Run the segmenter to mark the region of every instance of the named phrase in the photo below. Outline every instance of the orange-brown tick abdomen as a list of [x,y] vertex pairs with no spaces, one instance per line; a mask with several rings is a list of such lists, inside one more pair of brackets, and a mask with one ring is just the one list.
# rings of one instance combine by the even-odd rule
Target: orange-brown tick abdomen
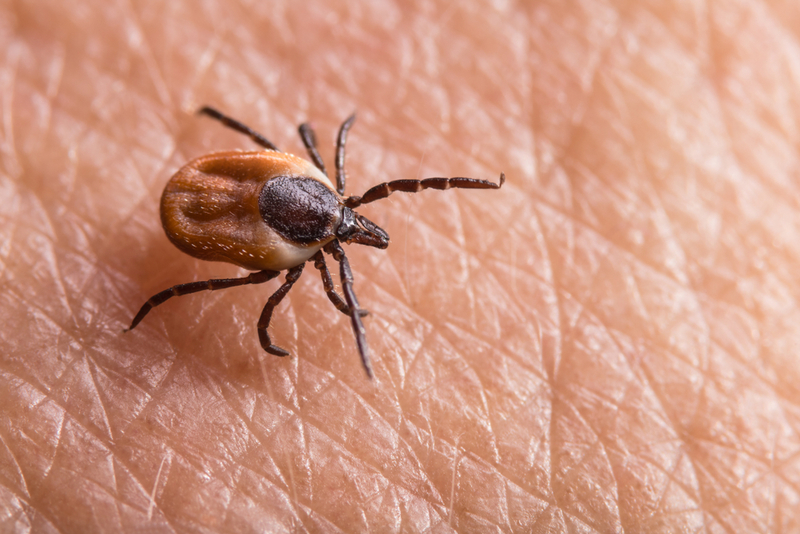
[[264,221],[259,209],[259,196],[267,181],[280,176],[307,177],[319,182],[336,194],[329,180],[312,163],[289,154],[269,151],[226,151],[206,155],[189,162],[174,175],[165,188],[161,200],[161,218],[164,229],[171,242],[185,253],[204,260],[228,262],[250,270],[284,270],[305,262],[326,244],[334,239],[333,235],[313,244],[293,243],[280,235]]

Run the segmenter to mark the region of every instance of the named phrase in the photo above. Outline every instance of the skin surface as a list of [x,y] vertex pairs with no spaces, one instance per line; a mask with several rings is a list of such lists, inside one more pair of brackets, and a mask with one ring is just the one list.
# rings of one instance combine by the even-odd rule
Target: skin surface
[[[242,2],[6,1],[0,5],[0,407],[0,532],[787,532],[800,530],[800,279],[800,158],[800,4],[794,1],[574,2]],[[154,311],[132,333],[120,333],[147,297],[176,283],[247,274],[227,264],[200,262],[171,246],[159,225],[158,200],[169,177],[186,161],[213,150],[255,147],[248,139],[192,112],[207,103],[254,127],[286,152],[304,154],[295,126],[312,119],[329,170],[336,128],[354,109],[359,115],[348,139],[348,193],[359,194],[384,179],[443,176],[508,177],[503,190],[402,193],[358,210],[393,236],[387,251],[346,246],[362,306],[377,379],[368,381],[358,359],[349,321],[326,300],[318,274],[311,265],[275,313],[270,335],[293,356],[279,359],[260,350],[255,325],[262,306],[281,282],[177,298]]]

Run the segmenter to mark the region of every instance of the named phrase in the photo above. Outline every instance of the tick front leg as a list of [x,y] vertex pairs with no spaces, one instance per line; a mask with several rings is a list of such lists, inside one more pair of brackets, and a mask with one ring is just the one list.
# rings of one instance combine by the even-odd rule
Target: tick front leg
[[353,275],[344,251],[336,239],[324,247],[324,250],[333,256],[335,260],[339,262],[340,266],[340,278],[345,299],[350,311],[351,322],[362,363],[369,378],[373,378],[373,374],[366,337],[365,329],[361,320],[363,310],[360,309],[358,301],[353,289]]
[[501,173],[499,182],[495,183],[490,181],[463,177],[456,177],[448,178],[440,177],[428,178],[420,180],[414,179],[404,179],[387,182],[374,186],[365,192],[363,196],[350,196],[344,201],[347,207],[353,208],[385,198],[397,191],[401,192],[416,193],[426,189],[432,189],[445,190],[453,188],[470,189],[500,189],[505,181],[505,174]]
[[205,290],[217,290],[244,285],[253,284],[259,284],[270,280],[281,274],[277,271],[262,270],[258,272],[253,273],[246,277],[229,279],[216,279],[179,284],[158,293],[150,298],[140,309],[134,318],[129,328],[123,331],[125,332],[129,331],[136,327],[143,319],[148,314],[151,309],[162,304],[166,301],[173,297],[194,293]]
[[278,356],[288,356],[289,352],[277,346],[272,344],[267,330],[275,307],[279,304],[303,272],[304,264],[301,264],[287,271],[286,279],[284,283],[268,300],[263,310],[257,325],[260,343],[265,351]]
[[[314,267],[320,271],[322,281],[327,295],[332,304],[340,311],[346,315],[350,316],[350,308],[342,298],[336,293],[331,275],[326,264],[322,251],[318,251],[313,257],[314,263]],[[369,315],[367,310],[362,309],[358,311],[362,317]]]

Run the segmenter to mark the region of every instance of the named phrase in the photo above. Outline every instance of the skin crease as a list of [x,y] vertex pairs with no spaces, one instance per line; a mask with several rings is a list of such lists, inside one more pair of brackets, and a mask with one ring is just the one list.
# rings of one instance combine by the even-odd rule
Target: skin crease
[[[787,532],[800,530],[800,320],[798,179],[800,12],[796,2],[746,0],[727,2],[504,2],[468,7],[448,2],[252,2],[41,2],[6,2],[0,10],[0,189],[2,290],[0,294],[0,530],[19,532],[532,532]],[[370,383],[359,363],[348,319],[331,307],[312,264],[276,311],[270,333],[293,356],[279,359],[260,350],[255,327],[261,308],[280,282],[181,297],[155,309],[133,333],[120,333],[147,297],[176,283],[247,274],[229,265],[195,261],[170,245],[160,227],[157,208],[163,185],[183,163],[211,150],[255,148],[248,139],[192,112],[207,103],[257,129],[285,151],[304,155],[295,126],[312,119],[327,168],[333,169],[332,139],[343,118],[358,110],[348,147],[348,193],[357,194],[387,179],[439,176],[508,177],[503,190],[402,193],[358,210],[393,236],[387,251],[346,245],[361,305],[373,313],[365,321],[377,379]]]

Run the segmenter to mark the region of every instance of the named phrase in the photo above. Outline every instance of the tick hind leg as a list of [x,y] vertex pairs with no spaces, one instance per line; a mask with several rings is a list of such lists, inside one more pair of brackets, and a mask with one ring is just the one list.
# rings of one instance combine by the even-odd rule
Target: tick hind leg
[[242,123],[232,118],[225,115],[213,108],[206,106],[197,111],[198,114],[204,114],[219,121],[224,125],[230,128],[246,135],[258,144],[270,150],[280,151],[275,145],[265,137]]
[[173,297],[185,295],[205,290],[217,290],[244,285],[264,283],[274,278],[280,274],[278,271],[263,270],[258,272],[253,273],[246,277],[229,279],[215,279],[179,284],[158,293],[150,298],[140,309],[134,318],[129,328],[123,331],[125,332],[129,331],[136,327],[143,319],[148,314],[151,309],[162,304]]
[[268,300],[262,312],[257,326],[260,343],[265,351],[278,356],[286,356],[290,353],[282,348],[272,344],[267,330],[275,307],[279,304],[303,272],[304,263],[290,269],[287,273],[285,282]]

